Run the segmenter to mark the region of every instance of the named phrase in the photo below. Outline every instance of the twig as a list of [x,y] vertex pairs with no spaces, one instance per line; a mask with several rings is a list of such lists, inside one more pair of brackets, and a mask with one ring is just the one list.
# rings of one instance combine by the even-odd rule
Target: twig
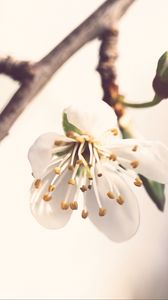
[[[9,102],[0,115],[0,141],[8,134],[10,128],[29,103],[44,86],[58,69],[79,49],[85,44],[95,38],[100,37],[106,32],[111,30],[133,2],[135,0],[108,0],[101,6],[88,18],[68,36],[47,55],[38,62],[28,66],[28,71],[22,73],[22,76],[14,76],[11,74],[15,73],[16,68],[16,64],[10,64],[10,71],[3,71],[4,73],[21,82],[21,86]],[[27,74],[34,74],[31,78]]]

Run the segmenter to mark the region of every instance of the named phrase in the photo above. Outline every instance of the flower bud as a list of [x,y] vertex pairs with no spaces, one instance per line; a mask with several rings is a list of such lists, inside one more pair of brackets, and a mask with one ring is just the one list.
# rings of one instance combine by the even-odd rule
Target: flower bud
[[156,75],[153,81],[153,88],[155,92],[161,99],[168,98],[168,52],[165,52],[160,58],[158,62],[156,73]]

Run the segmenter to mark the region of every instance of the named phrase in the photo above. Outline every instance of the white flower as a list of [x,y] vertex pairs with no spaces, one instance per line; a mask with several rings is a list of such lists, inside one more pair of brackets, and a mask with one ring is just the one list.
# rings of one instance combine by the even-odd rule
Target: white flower
[[[55,133],[48,133],[41,136],[37,139],[29,151],[29,158],[35,180],[32,187],[31,210],[34,216],[41,225],[53,229],[62,227],[67,223],[73,211],[81,207],[81,214],[84,219],[87,217],[105,234],[111,239],[118,242],[123,241],[131,237],[137,230],[139,223],[139,211],[135,195],[130,186],[134,184],[138,188],[142,183],[137,174],[141,174],[153,180],[163,183],[168,183],[168,149],[162,144],[158,142],[151,142],[142,140],[128,139],[122,140],[117,126],[117,119],[113,109],[103,102],[99,102],[94,106],[71,106],[64,110],[63,126],[67,136],[60,135]],[[79,194],[83,195],[82,203],[78,200],[82,199]]]

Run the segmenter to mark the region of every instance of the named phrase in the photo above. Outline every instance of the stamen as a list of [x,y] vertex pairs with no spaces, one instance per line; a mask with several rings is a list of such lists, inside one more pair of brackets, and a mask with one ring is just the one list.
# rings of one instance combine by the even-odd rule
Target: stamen
[[81,143],[81,144],[78,150],[78,154],[79,160],[81,160],[84,166],[87,167],[88,165],[87,161],[85,159],[82,154],[82,151],[84,147],[85,142]]
[[133,152],[136,152],[138,148],[138,145],[135,145],[132,149]]
[[87,218],[89,213],[88,212],[87,210],[82,210],[82,214],[81,215],[83,219],[86,219]]
[[78,146],[78,144],[76,143],[72,152],[71,160],[70,161],[69,170],[72,170],[73,172],[74,166],[74,160]]
[[68,184],[75,185],[76,184],[76,180],[72,178],[68,180]]
[[113,193],[114,192],[109,191],[107,194],[107,195],[110,199],[114,199],[115,197]]
[[80,189],[82,192],[86,192],[87,190],[87,186],[86,185],[82,185],[82,187],[80,187]]
[[138,177],[136,178],[135,179],[134,183],[137,187],[141,187],[143,183],[141,179]]
[[137,160],[135,160],[130,163],[133,168],[137,168],[139,165],[139,161]]
[[61,168],[59,167],[55,167],[54,170],[55,174],[60,175],[61,173]]
[[105,216],[107,211],[105,208],[99,208],[99,216]]
[[76,183],[76,179],[75,178],[78,170],[80,166],[79,164],[76,164],[71,178],[68,180],[68,184],[75,185]]
[[69,207],[69,203],[66,201],[62,201],[61,203],[61,207],[63,210],[67,210]]
[[52,184],[53,185],[50,184],[48,188],[48,189],[49,192],[53,192],[55,190],[56,186]]
[[110,131],[112,132],[114,136],[117,136],[119,132],[117,128],[115,128]]
[[48,193],[47,193],[43,195],[43,200],[46,201],[50,201],[52,198],[52,196]]
[[102,169],[99,157],[98,153],[96,149],[97,148],[93,148],[94,156],[95,154],[96,161],[97,165],[96,163],[98,174],[97,173],[98,177],[101,177],[102,175]]
[[89,159],[89,164],[88,164],[90,168],[92,166],[93,160],[93,148],[91,143],[89,142],[88,144],[90,156]]
[[115,154],[110,154],[109,159],[113,161],[116,161],[117,159],[117,155]]
[[42,186],[42,180],[41,179],[37,179],[34,183],[35,188],[38,189]]
[[78,205],[77,201],[72,201],[74,202],[70,202],[70,208],[73,210],[77,210],[78,209]]
[[119,195],[116,200],[117,200],[117,202],[118,204],[123,205],[124,203],[124,198],[120,195]]

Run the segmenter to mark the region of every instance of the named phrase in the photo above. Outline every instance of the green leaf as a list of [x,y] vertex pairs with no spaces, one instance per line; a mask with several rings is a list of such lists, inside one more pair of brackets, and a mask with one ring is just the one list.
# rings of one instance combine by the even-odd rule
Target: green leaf
[[79,130],[81,129],[79,129],[68,121],[67,115],[65,112],[63,115],[63,120],[62,125],[63,123],[63,128],[65,132],[66,133],[70,131],[77,132],[75,133],[81,134],[83,133]]
[[165,199],[166,201],[164,193],[165,185],[148,179],[145,177],[141,175],[139,175],[142,181],[146,191],[153,201],[158,208],[159,210],[164,211]]
[[[144,187],[146,191],[152,200],[158,208],[159,210],[164,211],[165,199],[166,201],[164,193],[165,185],[148,179],[145,177],[141,175],[139,175],[141,179],[143,182]],[[131,133],[128,128],[121,127],[120,130],[121,128],[122,135],[124,139],[128,138],[132,138],[133,137]]]

